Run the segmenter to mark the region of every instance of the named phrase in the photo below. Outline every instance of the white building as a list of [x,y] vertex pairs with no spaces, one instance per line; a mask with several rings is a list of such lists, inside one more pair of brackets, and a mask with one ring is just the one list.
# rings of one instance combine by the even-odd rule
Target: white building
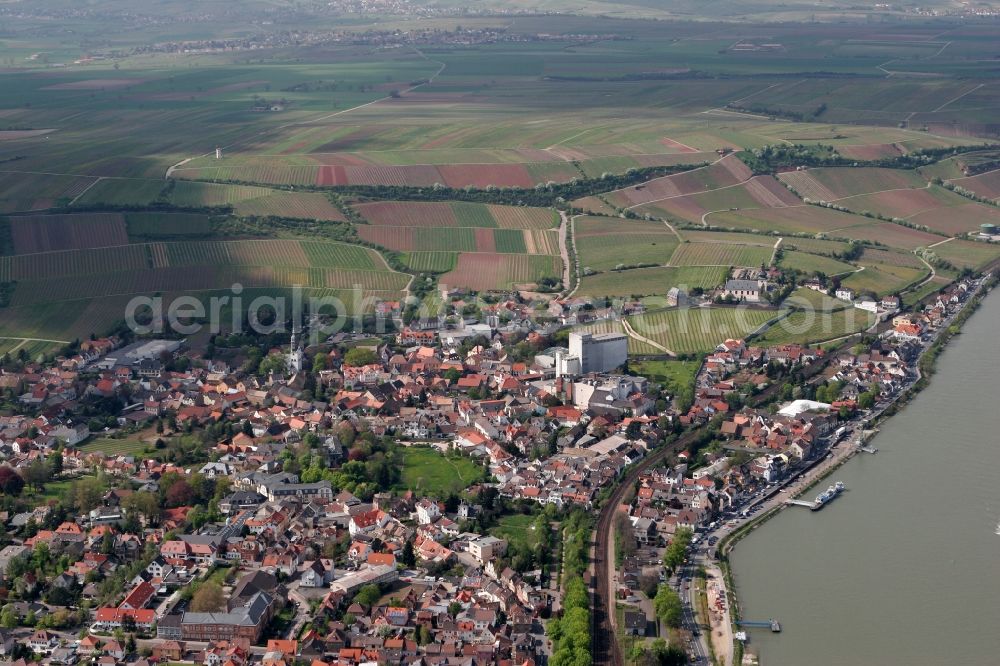
[[625,363],[627,358],[627,336],[620,333],[600,333],[596,334],[572,332],[569,335],[569,348],[570,356],[576,356],[580,361],[580,372],[584,374],[595,372],[607,372]]

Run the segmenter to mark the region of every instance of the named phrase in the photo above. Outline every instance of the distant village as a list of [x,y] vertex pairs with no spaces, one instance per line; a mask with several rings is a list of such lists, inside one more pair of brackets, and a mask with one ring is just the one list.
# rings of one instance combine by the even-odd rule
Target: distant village
[[[366,664],[545,664],[552,652],[544,621],[561,613],[559,522],[575,512],[591,514],[625,470],[686,429],[704,426],[711,436],[643,476],[626,512],[631,532],[619,582],[621,600],[636,599],[645,578],[661,576],[663,552],[681,529],[696,531],[735,512],[761,489],[822,458],[842,434],[844,423],[890,399],[914,381],[919,351],[970,296],[973,282],[955,284],[917,314],[898,314],[898,298],[873,304],[886,323],[882,332],[838,354],[797,344],[761,347],[740,339],[726,340],[702,358],[688,395],[630,371],[626,335],[533,326],[522,305],[500,302],[489,317],[450,328],[401,326],[397,334],[381,337],[341,334],[307,349],[295,335],[260,354],[243,340],[221,335],[197,350],[182,339],[91,338],[49,364],[7,358],[0,379],[8,408],[0,415],[0,488],[3,492],[3,547],[0,551],[0,658],[13,664],[148,664],[165,661],[201,664],[351,666]],[[653,637],[656,621],[637,605],[629,613],[632,634]],[[755,277],[731,280],[725,289],[743,300],[765,286]],[[463,482],[448,492],[428,482],[443,470]],[[418,458],[430,461],[415,483],[401,476]],[[827,360],[823,370],[801,381],[803,368]],[[775,399],[751,407],[753,397],[770,391]]]

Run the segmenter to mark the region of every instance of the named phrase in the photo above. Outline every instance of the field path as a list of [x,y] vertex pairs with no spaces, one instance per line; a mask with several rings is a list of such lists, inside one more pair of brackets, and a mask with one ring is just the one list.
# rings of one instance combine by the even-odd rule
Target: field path
[[639,334],[631,327],[626,318],[622,318],[623,327],[626,333],[631,337],[662,351],[672,357],[676,357],[677,354],[657,342]]
[[775,263],[778,251],[783,241],[783,238],[779,237],[775,243],[773,249],[772,255],[769,264],[773,266]]
[[569,239],[570,229],[572,221],[563,210],[559,210],[560,224],[558,231],[558,235],[559,249],[563,264],[563,289],[564,291],[570,288],[571,277],[572,273],[570,266],[570,258],[567,244]]
[[22,341],[22,344],[29,342],[43,342],[61,344],[69,344],[71,341],[63,340],[57,340],[51,339],[16,337],[0,336],[0,340],[17,340]]
[[953,237],[951,237],[936,243],[927,246],[928,248],[932,248],[936,247],[945,243],[947,243],[956,239]]
[[[234,141],[221,147],[224,151],[250,139],[255,139],[269,133],[291,127],[316,123],[373,105],[393,98],[392,94],[346,109],[317,117],[312,119],[295,121],[264,129],[249,136]],[[423,82],[402,90],[400,94],[411,92],[422,86],[433,83],[443,72],[446,67],[446,63],[431,59],[418,49],[413,49],[419,56],[429,62],[440,65],[438,70]],[[164,178],[169,179],[175,170],[194,159],[211,156],[215,150],[203,154],[185,158],[167,169]]]
[[[560,228],[560,249],[561,253],[568,252],[568,243],[573,243],[573,255],[574,265],[577,277],[576,283],[568,293],[565,292],[570,287],[568,282],[564,283],[564,298],[569,298],[573,296],[580,286],[581,280],[579,257],[575,242],[575,221],[580,215],[567,218],[564,212],[560,210],[560,215],[565,222],[567,227],[565,237],[562,233],[562,224]],[[566,270],[569,271],[569,263],[564,259]]]
[[932,111],[930,113],[935,113],[941,111],[947,106],[954,102],[959,100],[968,95],[984,87],[985,84],[979,84],[971,89],[949,100]]

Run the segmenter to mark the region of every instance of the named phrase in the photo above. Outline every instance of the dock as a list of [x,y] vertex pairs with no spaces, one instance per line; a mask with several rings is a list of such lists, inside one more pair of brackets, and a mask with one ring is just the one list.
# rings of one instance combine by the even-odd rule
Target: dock
[[815,507],[816,503],[802,500],[790,499],[786,500],[786,504],[790,505],[801,506],[812,509]]
[[736,623],[739,627],[762,628],[769,628],[772,632],[777,633],[781,632],[781,627],[779,622],[773,618],[766,621],[740,621]]
[[871,454],[878,454],[878,449],[874,447],[861,445],[859,448],[860,451]]

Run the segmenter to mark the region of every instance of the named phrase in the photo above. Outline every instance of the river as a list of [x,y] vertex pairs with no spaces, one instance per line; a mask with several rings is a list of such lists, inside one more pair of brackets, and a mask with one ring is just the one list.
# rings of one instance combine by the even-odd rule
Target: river
[[989,666],[1000,664],[1000,519],[1000,361],[996,333],[1000,328],[1000,289],[989,296],[942,353],[929,386],[898,414],[886,421],[870,444],[879,448],[878,455],[859,454],[820,484],[821,489],[839,479],[849,490],[818,513],[792,506],[743,539],[733,550],[731,559],[744,619],[753,620],[779,619],[783,633],[752,629],[750,647],[760,655],[762,666]]

